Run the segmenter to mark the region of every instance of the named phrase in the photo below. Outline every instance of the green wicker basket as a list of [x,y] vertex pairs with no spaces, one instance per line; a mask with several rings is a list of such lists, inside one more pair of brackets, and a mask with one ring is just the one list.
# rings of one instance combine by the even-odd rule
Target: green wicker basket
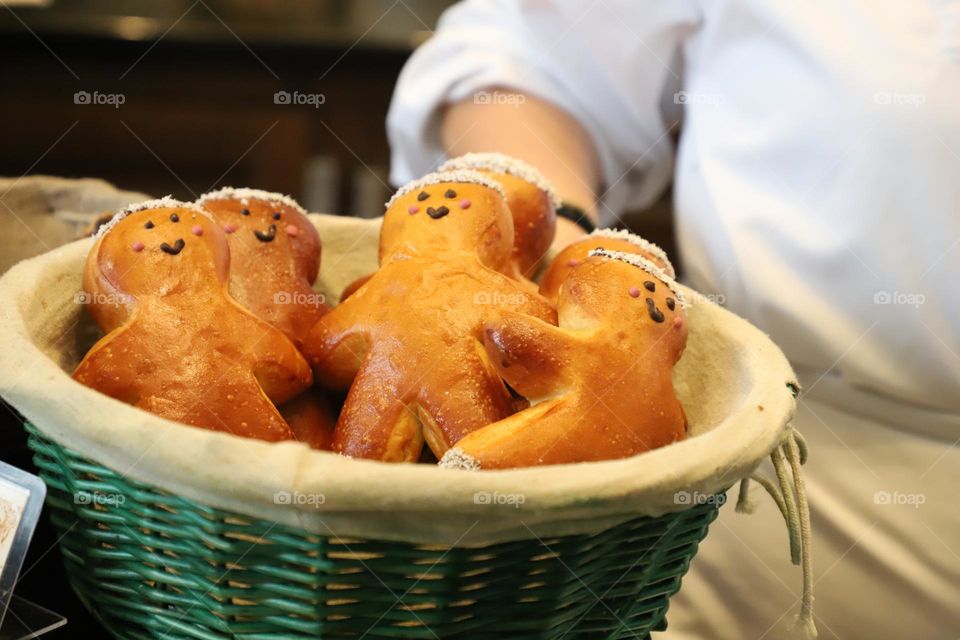
[[72,586],[91,611],[117,639],[176,638],[270,640],[285,638],[471,638],[589,639],[648,638],[651,631],[664,629],[669,597],[679,590],[681,580],[725,497],[660,517],[640,517],[593,535],[521,540],[470,548],[327,537],[205,506],[128,479],[49,440],[28,423],[33,458],[48,486],[47,500]]

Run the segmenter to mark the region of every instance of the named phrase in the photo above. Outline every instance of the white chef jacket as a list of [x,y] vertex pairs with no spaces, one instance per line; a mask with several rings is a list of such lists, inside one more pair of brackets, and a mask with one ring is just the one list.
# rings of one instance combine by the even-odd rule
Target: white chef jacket
[[[393,180],[399,184],[431,170],[444,156],[438,130],[442,105],[484,93],[492,87],[513,88],[546,100],[573,115],[590,134],[599,155],[605,187],[601,210],[608,224],[627,206],[638,208],[651,203],[673,178],[679,245],[686,281],[702,292],[723,294],[726,306],[768,332],[790,358],[810,392],[798,422],[820,438],[824,468],[856,468],[867,476],[857,495],[833,500],[834,488],[811,473],[814,524],[826,548],[854,540],[851,513],[871,513],[892,523],[915,514],[881,510],[873,494],[900,490],[922,477],[932,484],[949,470],[956,488],[960,426],[960,27],[960,0],[844,0],[804,2],[791,0],[478,0],[461,3],[445,13],[434,36],[414,54],[402,73],[388,117]],[[882,580],[893,572],[904,578],[883,597],[868,591],[876,614],[870,624],[851,606],[854,629],[876,628],[893,635],[844,635],[840,637],[955,637],[960,631],[960,511],[946,500],[926,502],[927,520],[876,543],[860,567],[848,553],[841,564],[854,581]],[[734,588],[698,574],[695,565],[691,581],[717,605],[742,606],[726,597]],[[900,635],[894,603],[909,607],[913,597],[938,611],[908,618],[915,635]],[[758,627],[701,623],[697,629],[708,638],[748,638]],[[848,446],[841,434],[871,424],[880,447]],[[843,583],[844,569],[831,568],[840,596],[856,597],[856,583]],[[890,569],[922,545],[922,568]],[[944,612],[929,594],[932,583],[957,605]],[[735,565],[745,546],[731,540],[719,551]],[[896,451],[923,450],[898,468]],[[841,626],[842,602],[823,603],[819,607],[840,607],[831,627]],[[671,627],[683,628],[683,611],[671,610]],[[825,414],[844,428],[821,425]],[[726,616],[748,617],[741,607]],[[681,131],[676,149],[671,133]]]
[[[649,0],[519,0],[464,2],[445,13],[433,38],[417,51],[402,73],[387,122],[393,152],[392,179],[399,184],[422,174],[444,158],[438,131],[439,107],[497,85],[519,89],[554,103],[575,116],[590,134],[601,158],[608,224],[623,207],[650,204],[673,176],[679,244],[687,280],[700,291],[724,294],[727,306],[769,332],[796,366],[841,379],[847,385],[884,394],[935,411],[960,412],[960,145],[960,2],[952,0],[806,2]],[[682,133],[676,154],[668,129],[682,117]],[[957,423],[945,439],[960,437]]]

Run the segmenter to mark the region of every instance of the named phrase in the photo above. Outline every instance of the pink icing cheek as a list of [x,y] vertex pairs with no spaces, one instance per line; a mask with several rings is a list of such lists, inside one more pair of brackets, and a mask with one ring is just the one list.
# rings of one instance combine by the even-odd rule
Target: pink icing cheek
[[135,252],[141,252],[145,247],[144,243],[140,242],[141,241],[137,241],[132,244],[131,249]]
[[638,298],[640,296],[640,292],[639,288],[635,287],[630,287],[628,290],[629,295],[634,298]]
[[292,237],[296,237],[300,234],[300,229],[294,224],[290,224],[286,226],[286,232],[288,236]]
[[683,325],[683,319],[679,316],[675,316],[674,318],[673,325],[675,329],[680,329]]
[[569,267],[574,267],[578,266],[579,262],[579,261],[575,259],[572,259],[568,260],[567,265]]
[[469,199],[464,199],[460,201],[459,205],[461,209],[468,209],[470,208],[472,203]]
[[420,209],[418,206],[412,205],[408,207],[408,213],[412,215],[417,213]]
[[235,232],[238,228],[236,224],[233,223],[229,223],[224,226],[224,230],[227,234],[231,234]]
[[196,225],[192,227],[192,233],[196,236],[202,236],[203,234],[203,229],[200,225]]

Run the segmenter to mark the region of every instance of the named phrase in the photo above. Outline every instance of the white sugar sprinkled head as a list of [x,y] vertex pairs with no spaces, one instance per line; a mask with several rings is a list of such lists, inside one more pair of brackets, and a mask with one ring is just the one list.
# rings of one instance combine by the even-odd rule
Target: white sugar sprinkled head
[[494,180],[476,171],[470,170],[457,170],[455,171],[444,171],[432,173],[403,185],[386,204],[386,208],[390,208],[395,201],[413,191],[437,184],[447,183],[476,184],[495,190],[501,197],[507,198],[502,186]]
[[520,160],[501,153],[489,152],[482,153],[470,153],[448,160],[441,165],[439,170],[444,171],[464,169],[473,170],[482,170],[511,175],[534,185],[547,194],[554,208],[559,208],[562,202],[552,184],[534,167]]
[[588,255],[592,257],[600,257],[612,260],[616,260],[630,264],[639,268],[645,271],[652,276],[662,281],[670,290],[679,303],[682,309],[687,308],[686,301],[675,280],[654,263],[641,255],[626,252],[612,251],[600,248],[597,248],[590,251]]
[[210,218],[210,214],[200,206],[194,203],[189,203],[177,200],[168,195],[161,198],[148,200],[142,202],[130,204],[119,211],[107,222],[99,227],[93,237],[98,239],[110,231],[124,218],[133,213],[147,210],[165,208],[172,208],[187,209]]
[[442,468],[472,471],[479,471],[481,467],[478,461],[458,448],[454,447],[445,452],[438,464]]
[[677,276],[674,268],[666,253],[662,248],[655,244],[638,235],[625,230],[621,230],[608,228],[594,230],[588,237],[601,237],[622,240],[630,243],[661,261],[666,267],[662,270],[673,279]]
[[240,200],[243,205],[249,204],[249,199],[262,200],[287,206],[305,215],[309,212],[293,198],[285,194],[257,189],[245,188],[224,187],[202,195],[197,201],[201,204],[214,200],[235,199]]

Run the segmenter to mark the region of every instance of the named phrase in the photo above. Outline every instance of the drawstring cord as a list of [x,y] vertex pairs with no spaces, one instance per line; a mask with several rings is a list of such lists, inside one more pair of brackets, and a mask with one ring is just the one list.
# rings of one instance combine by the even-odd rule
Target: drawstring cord
[[802,436],[791,426],[787,440],[788,458],[790,462],[796,492],[799,511],[799,526],[802,556],[803,589],[802,593],[801,610],[795,621],[794,630],[805,639],[812,639],[818,637],[813,615],[813,578],[811,548],[811,532],[810,515],[804,480],[800,467],[807,460],[807,450],[806,443]]
[[[772,452],[771,456],[782,496],[786,507],[786,519],[789,537],[791,559],[794,565],[800,564],[801,560],[799,525],[799,518],[794,490],[786,470],[785,458],[782,445]],[[786,440],[790,440],[788,435]]]
[[807,461],[808,453],[807,443],[801,434],[790,426],[781,445],[770,454],[777,479],[776,483],[761,475],[754,474],[741,480],[736,509],[739,513],[753,513],[754,506],[749,499],[749,484],[752,479],[763,488],[773,499],[786,523],[789,537],[792,564],[801,566],[803,577],[803,587],[800,613],[795,617],[793,630],[799,639],[812,640],[818,636],[813,616],[813,576],[812,571],[810,514],[801,467]]

